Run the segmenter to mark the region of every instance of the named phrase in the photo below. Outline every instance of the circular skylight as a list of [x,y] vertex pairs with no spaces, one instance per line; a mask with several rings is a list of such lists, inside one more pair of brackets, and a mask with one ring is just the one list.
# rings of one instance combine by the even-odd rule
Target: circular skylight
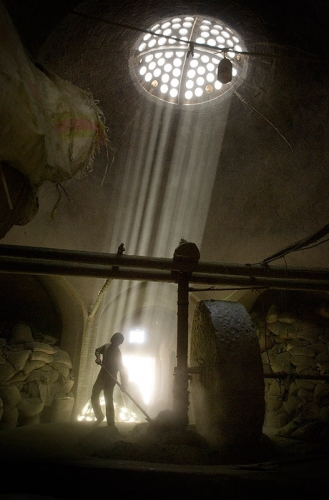
[[[188,105],[202,104],[219,98],[235,86],[245,73],[246,67],[246,59],[240,53],[245,51],[242,40],[236,32],[219,21],[198,16],[182,16],[164,20],[151,27],[148,33],[141,36],[136,43],[131,61],[131,67],[139,85],[153,98],[168,102],[173,104]],[[217,78],[218,66],[223,57],[230,59],[232,66],[232,80],[226,84],[222,84]]]

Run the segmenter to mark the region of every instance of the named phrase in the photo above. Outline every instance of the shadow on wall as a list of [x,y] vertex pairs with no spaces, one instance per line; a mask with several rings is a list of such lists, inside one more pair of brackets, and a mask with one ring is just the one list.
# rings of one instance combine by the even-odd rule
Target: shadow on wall
[[56,308],[53,301],[45,287],[41,277],[31,275],[27,275],[0,273],[0,327],[2,330],[5,324],[11,325],[15,322],[19,320],[23,321],[30,325],[31,329],[35,331],[45,332],[61,342],[62,322],[61,315]]

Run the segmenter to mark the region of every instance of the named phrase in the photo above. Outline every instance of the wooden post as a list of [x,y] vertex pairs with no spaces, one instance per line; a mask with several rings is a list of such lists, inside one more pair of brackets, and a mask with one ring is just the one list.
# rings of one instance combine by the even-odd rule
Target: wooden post
[[189,285],[188,273],[179,273],[178,278],[178,290],[177,313],[177,365],[175,369],[173,393],[173,413],[178,425],[185,427],[188,425],[189,391],[188,393],[188,374],[187,370],[188,352],[188,325]]
[[199,251],[194,243],[190,243],[182,240],[180,245],[176,249],[174,253],[173,264],[173,272],[177,272],[178,295],[177,308],[177,365],[175,369],[173,391],[173,412],[177,425],[184,428],[188,425],[189,396],[188,385],[188,317],[189,295],[189,284],[190,274],[197,265],[200,256]]

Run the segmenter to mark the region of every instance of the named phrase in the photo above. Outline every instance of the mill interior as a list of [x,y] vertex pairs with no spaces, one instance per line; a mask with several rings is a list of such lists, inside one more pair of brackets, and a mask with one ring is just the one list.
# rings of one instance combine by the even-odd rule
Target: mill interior
[[[329,402],[329,354],[328,161],[329,7],[320,0],[268,4],[259,0],[155,2],[110,1],[8,0],[0,3],[1,46],[0,215],[0,430],[1,468],[8,479],[19,466],[20,481],[6,479],[1,496],[67,499],[96,487],[99,494],[110,494],[109,484],[116,478],[121,492],[147,498],[159,493],[230,498],[234,494],[250,498],[303,497],[328,486]],[[97,428],[90,400],[92,388],[100,369],[94,358],[95,349],[108,342],[116,331],[125,335],[121,350],[129,378],[126,392],[121,390],[120,379],[114,388],[115,428],[107,427],[105,419]]]

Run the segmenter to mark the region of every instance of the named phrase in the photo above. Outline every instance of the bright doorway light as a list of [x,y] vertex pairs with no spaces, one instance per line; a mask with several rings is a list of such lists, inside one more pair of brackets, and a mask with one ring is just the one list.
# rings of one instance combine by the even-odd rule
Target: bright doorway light
[[[123,406],[119,406],[116,402],[114,402],[115,416],[115,421],[120,422],[136,422],[140,421],[136,413]],[[90,398],[76,419],[79,421],[93,422],[97,420],[94,414]],[[103,394],[100,397],[100,403],[104,416],[106,413],[105,400]],[[106,417],[104,421],[106,424]]]
[[154,396],[155,376],[155,358],[149,357],[138,356],[130,355],[123,355],[123,361],[125,366],[128,372],[129,382],[136,384],[141,394],[143,401],[146,405],[150,404],[153,400]]
[[145,331],[140,329],[134,329],[136,330],[131,330],[129,333],[129,343],[143,343],[145,340]]

